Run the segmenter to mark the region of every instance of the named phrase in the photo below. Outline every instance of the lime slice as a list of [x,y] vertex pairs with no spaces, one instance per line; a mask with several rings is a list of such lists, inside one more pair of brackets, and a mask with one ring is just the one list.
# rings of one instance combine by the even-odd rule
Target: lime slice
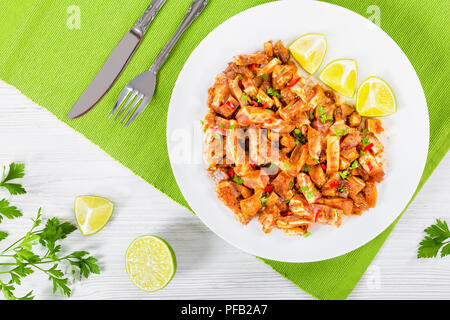
[[324,59],[327,48],[327,44],[325,35],[313,33],[309,33],[302,36],[296,40],[290,45],[289,49],[291,53],[295,59],[308,73],[313,74],[318,70]]
[[83,235],[87,236],[92,235],[100,231],[107,223],[111,217],[113,212],[114,206],[112,202],[107,199],[101,197],[93,196],[77,196],[75,199],[75,216],[80,230]]
[[125,258],[126,270],[132,282],[140,289],[147,292],[153,292],[162,289],[170,282],[174,275],[176,270],[176,258],[172,249],[168,243],[162,239],[156,236],[146,235],[137,238],[131,243],[126,252]]
[[390,115],[396,112],[397,107],[396,104],[396,100],[393,91],[385,81],[377,77],[372,76],[363,81],[358,89],[356,101],[356,109],[360,115],[370,117],[380,117]]
[[348,97],[353,97],[356,89],[357,77],[357,64],[355,60],[351,59],[338,59],[329,63],[322,71],[319,76],[319,79],[333,89],[342,94]]

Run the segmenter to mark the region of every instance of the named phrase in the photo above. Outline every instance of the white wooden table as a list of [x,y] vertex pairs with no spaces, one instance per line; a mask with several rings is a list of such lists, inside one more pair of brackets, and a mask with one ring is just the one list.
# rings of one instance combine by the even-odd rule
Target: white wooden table
[[[21,236],[30,225],[28,218],[34,217],[38,208],[42,205],[45,217],[57,217],[74,222],[73,211],[73,199],[78,194],[96,194],[107,197],[116,203],[116,210],[107,227],[98,234],[91,237],[83,237],[77,229],[66,241],[71,250],[88,249],[101,260],[101,274],[74,284],[73,299],[310,299],[310,296],[257,259],[231,246],[210,231],[197,217],[165,196],[117,162],[81,135],[58,120],[49,112],[35,104],[12,87],[0,81],[0,163],[6,164],[11,161],[24,162],[26,166],[26,177],[24,181],[28,194],[11,199],[24,213],[24,218],[3,222],[1,228],[10,232],[11,239]],[[437,218],[450,219],[448,196],[450,189],[450,156],[447,155],[405,214],[350,297],[352,299],[450,299],[450,259],[417,260],[416,255],[417,246],[424,235],[423,230]],[[124,268],[124,252],[134,237],[145,234],[160,235],[174,247],[178,261],[178,270],[173,280],[164,290],[151,294],[140,291],[130,282]],[[51,295],[51,283],[44,276],[32,275],[23,284],[17,295],[32,287],[39,299],[57,299],[62,297]]]

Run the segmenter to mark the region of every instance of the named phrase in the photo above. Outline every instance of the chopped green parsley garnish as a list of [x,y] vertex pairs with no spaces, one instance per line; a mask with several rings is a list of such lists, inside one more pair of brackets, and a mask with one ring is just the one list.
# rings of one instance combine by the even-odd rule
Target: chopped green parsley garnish
[[281,98],[281,94],[278,92],[276,88],[270,88],[267,90],[267,94],[271,96],[275,96],[279,98]]
[[243,101],[247,101],[248,99],[247,95],[244,93],[241,95],[241,100]]
[[265,206],[268,200],[269,199],[265,196],[264,196],[260,199],[263,207]]
[[319,116],[323,115],[326,111],[326,109],[321,106],[318,106],[317,108]]
[[321,122],[324,123],[333,119],[333,116],[331,115],[325,115],[325,114],[321,116],[320,119]]
[[340,188],[342,189],[338,189],[338,190],[340,193],[344,193],[348,191],[344,188]]
[[346,170],[342,171],[340,171],[339,174],[341,177],[341,178],[345,180],[349,174],[350,173]]
[[362,143],[364,147],[365,147],[370,144],[369,138],[368,137],[363,139],[362,138]]
[[360,165],[358,161],[356,160],[355,160],[350,167],[350,169],[355,169],[359,167]]
[[303,168],[303,169],[305,172],[309,172],[309,170],[310,170],[308,165],[305,165]]
[[261,78],[262,77],[265,81],[267,79],[268,75],[266,74],[262,74]]
[[232,179],[233,181],[239,185],[242,185],[243,184],[243,180],[239,177],[238,176],[234,176]]
[[309,232],[306,233],[302,236],[306,238],[308,237],[312,234]]
[[337,136],[341,136],[342,135],[344,136],[348,134],[349,130],[350,129],[345,129],[344,131],[340,130],[342,129],[336,128],[334,130]]

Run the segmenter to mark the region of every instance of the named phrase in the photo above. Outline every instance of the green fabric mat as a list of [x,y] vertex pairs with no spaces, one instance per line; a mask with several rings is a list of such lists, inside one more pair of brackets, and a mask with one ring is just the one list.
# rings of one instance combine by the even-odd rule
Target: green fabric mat
[[[190,53],[211,30],[226,19],[245,9],[269,1],[265,0],[211,0],[204,12],[183,35],[160,73],[160,79],[151,106],[127,129],[106,118],[121,90],[131,78],[149,67],[162,47],[172,35],[184,15],[191,0],[168,0],[151,27],[139,50],[115,85],[97,106],[85,116],[75,121],[68,121],[65,115],[93,78],[115,46],[148,5],[150,0],[105,1],[99,0],[4,0],[0,2],[0,78],[13,85],[35,102],[49,110],[60,119],[95,143],[120,162],[181,205],[189,208],[176,184],[170,166],[166,146],[165,128],[168,103],[176,78]],[[381,10],[381,26],[400,46],[412,62],[422,82],[427,98],[430,117],[430,147],[427,164],[417,192],[447,152],[450,144],[448,94],[450,83],[450,41],[449,15],[450,11],[450,0],[419,1],[421,0],[335,0],[330,2],[346,7],[366,17],[368,6],[377,5]],[[361,248],[340,257],[320,262],[295,264],[263,260],[278,272],[318,299],[345,299],[351,292],[394,227],[395,223],[376,238]],[[81,8],[81,28],[73,30],[67,29],[66,22],[70,14],[66,11],[71,4]]]

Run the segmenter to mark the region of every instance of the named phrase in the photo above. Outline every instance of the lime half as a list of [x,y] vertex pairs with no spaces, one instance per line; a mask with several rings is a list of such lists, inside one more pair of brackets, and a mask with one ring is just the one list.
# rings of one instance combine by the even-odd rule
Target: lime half
[[112,202],[107,199],[101,197],[93,196],[77,196],[75,199],[75,216],[80,230],[83,235],[87,236],[92,235],[98,232],[107,224],[111,217],[113,212],[114,206]]
[[331,62],[326,66],[320,74],[319,79],[333,89],[349,98],[353,97],[356,89],[357,79],[357,64],[355,60],[351,59],[338,59]]
[[385,81],[377,77],[372,76],[363,81],[358,89],[356,101],[357,99],[356,110],[360,115],[370,117],[380,117],[390,115],[396,112],[397,107],[396,104],[396,100],[393,91]]
[[176,258],[174,252],[168,243],[162,239],[158,237],[150,235],[146,235],[137,238],[131,243],[126,252],[125,258],[126,270],[132,282],[140,289],[147,292],[153,292],[162,289],[170,282],[174,275],[176,270]]
[[327,48],[327,44],[325,35],[321,34],[314,33],[310,33],[302,36],[293,42],[289,47],[291,53],[295,59],[308,73],[313,74],[318,70],[324,59]]

